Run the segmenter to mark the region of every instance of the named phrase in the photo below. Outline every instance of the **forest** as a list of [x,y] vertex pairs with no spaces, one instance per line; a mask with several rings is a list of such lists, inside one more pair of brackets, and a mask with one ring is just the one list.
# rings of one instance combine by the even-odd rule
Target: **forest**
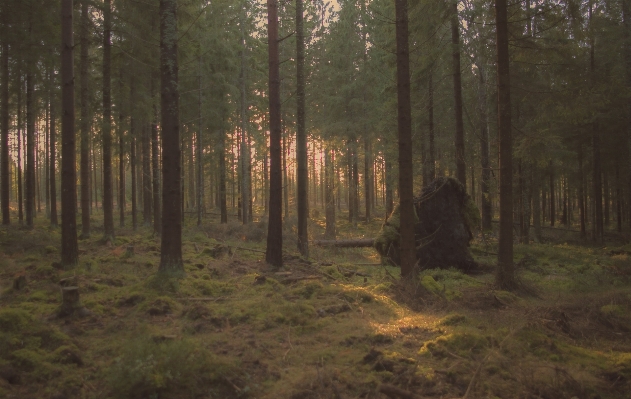
[[0,398],[87,399],[245,398],[488,399],[623,399],[631,393],[631,0],[1,0],[0,11]]

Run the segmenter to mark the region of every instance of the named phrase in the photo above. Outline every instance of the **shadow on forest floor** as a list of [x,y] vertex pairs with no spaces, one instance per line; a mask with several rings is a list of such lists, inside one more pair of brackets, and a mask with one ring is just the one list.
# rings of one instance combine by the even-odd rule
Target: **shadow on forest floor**
[[[496,290],[492,286],[496,247],[493,235],[473,243],[472,251],[485,272],[471,277],[454,269],[422,271],[415,282],[401,287],[397,268],[381,266],[373,249],[312,248],[310,261],[296,255],[292,219],[286,224],[286,264],[282,270],[273,270],[262,261],[266,230],[264,222],[245,227],[233,222],[222,226],[209,221],[199,228],[187,219],[184,237],[185,279],[160,281],[154,278],[159,260],[159,241],[147,230],[118,229],[115,245],[101,245],[99,236],[79,241],[81,264],[74,271],[60,271],[52,265],[59,257],[60,232],[39,219],[31,232],[14,226],[0,228],[0,398],[392,398],[406,394],[430,398],[627,398],[631,389],[631,248],[619,245],[598,249],[549,238],[545,244],[515,245],[515,261],[519,278],[530,289],[525,295]],[[55,318],[61,300],[59,280],[79,286],[82,303],[92,314],[84,318]],[[373,237],[379,228],[378,220],[352,227],[340,217],[338,227],[342,237]],[[311,223],[311,236],[322,234],[323,224],[319,221]],[[20,275],[26,278],[26,286],[11,287]]]

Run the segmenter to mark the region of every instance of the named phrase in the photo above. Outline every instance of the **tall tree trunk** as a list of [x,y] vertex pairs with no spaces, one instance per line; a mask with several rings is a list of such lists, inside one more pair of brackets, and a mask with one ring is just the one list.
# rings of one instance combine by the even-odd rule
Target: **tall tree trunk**
[[34,224],[35,186],[35,117],[34,80],[33,72],[29,71],[26,77],[26,83],[27,87],[26,96],[26,112],[27,126],[26,149],[26,173],[25,180],[26,184],[25,197],[25,217],[27,227],[32,228]]
[[[288,149],[287,142],[288,141],[283,128],[282,144],[282,148],[283,180],[283,195],[284,215],[285,219],[289,218],[289,195],[290,191],[289,186],[289,180],[287,166]],[[269,202],[269,195],[267,201]]]
[[102,205],[104,214],[104,239],[113,241],[115,234],[114,230],[113,213],[112,159],[111,153],[112,149],[112,143],[111,130],[112,126],[111,119],[111,26],[111,0],[104,0],[104,25],[103,48],[103,120],[102,135],[103,145],[102,149],[103,181],[103,201]]
[[23,146],[22,133],[23,129],[22,122],[22,106],[21,102],[23,86],[22,81],[22,76],[19,74],[18,83],[19,81],[19,86],[17,94],[17,174],[18,196],[18,221],[21,226],[23,223],[23,189],[22,166],[23,156],[22,158]]
[[202,60],[200,54],[199,66],[198,91],[198,126],[196,140],[195,144],[196,148],[197,174],[197,199],[196,203],[197,207],[197,225],[201,227],[203,212],[203,193],[204,189],[203,180],[203,160],[202,133],[203,129],[202,108]]
[[184,274],[182,255],[182,223],[181,160],[179,121],[178,53],[177,4],[177,0],[160,0],[161,42],[161,55],[160,64],[161,76],[162,148],[163,152],[162,161],[162,174],[163,178],[162,197],[162,215],[161,258],[159,272],[165,274]]
[[461,68],[460,57],[460,39],[458,9],[458,1],[451,0],[451,16],[450,20],[451,24],[452,44],[452,60],[454,91],[455,130],[455,147],[456,173],[457,179],[466,187],[466,173],[465,156],[464,133],[463,115],[462,94]]
[[491,171],[490,160],[487,104],[487,95],[485,71],[481,65],[478,65],[479,81],[479,96],[480,132],[480,158],[482,171],[481,182],[481,195],[482,231],[490,231],[492,228],[491,224],[492,220],[492,205],[490,187],[491,189]]
[[365,211],[366,223],[370,222],[371,218],[372,200],[371,202],[373,189],[372,185],[373,181],[373,171],[372,167],[373,163],[372,154],[372,145],[371,141],[369,137],[364,137],[364,177],[365,185],[364,183],[365,201]]
[[540,171],[536,164],[532,168],[532,182],[531,184],[533,192],[533,224],[536,242],[541,244],[542,240],[542,231],[541,227],[542,223],[541,216],[542,212],[541,207],[541,184]]
[[604,226],[609,226],[610,222],[610,202],[611,200],[608,173],[603,173],[603,178],[604,200]]
[[[49,162],[49,178],[50,200],[50,221],[52,226],[58,226],[57,207],[56,198],[57,194],[56,187],[56,130],[54,100],[51,95],[50,104],[50,138],[49,147],[50,151]],[[51,85],[53,81],[53,71],[51,68],[50,77]]]
[[154,217],[153,230],[156,235],[160,235],[162,231],[160,192],[159,154],[158,137],[158,114],[156,101],[153,101],[153,119],[154,121],[151,126],[151,144],[152,176],[153,212]]
[[326,225],[325,233],[325,239],[336,239],[336,229],[335,200],[334,189],[335,183],[334,176],[333,164],[329,147],[325,147],[325,220]]
[[123,112],[123,69],[121,65],[120,69],[119,82],[119,122],[117,127],[119,132],[119,197],[118,201],[119,213],[119,219],[120,227],[124,227],[125,223],[126,193],[125,153],[124,140],[125,132],[123,127],[125,116]]
[[268,230],[266,254],[266,262],[277,267],[281,267],[283,263],[282,254],[282,190],[281,151],[281,118],[280,83],[278,29],[277,0],[267,0],[268,18],[268,42],[269,76],[270,158],[270,193]]
[[220,130],[218,142],[219,168],[219,202],[221,217],[220,223],[225,224],[228,222],[227,209],[227,200],[226,177],[226,170],[225,147],[225,132]]
[[248,224],[250,220],[249,206],[251,197],[250,192],[250,178],[248,168],[249,163],[248,122],[246,90],[246,40],[244,27],[246,16],[247,18],[245,7],[243,9],[241,28],[241,59],[240,82],[240,103],[241,141],[240,156],[241,186],[242,224]]
[[91,193],[90,186],[90,153],[89,136],[90,132],[89,109],[89,90],[88,85],[89,57],[89,35],[90,17],[88,11],[88,0],[81,0],[81,14],[80,43],[81,47],[80,58],[80,89],[81,117],[80,130],[81,134],[80,155],[81,206],[81,211],[82,229],[81,238],[86,240],[90,235],[90,212],[91,204],[90,197]]
[[584,182],[583,159],[583,149],[582,144],[579,143],[577,155],[578,155],[578,204],[579,208],[580,230],[580,234],[581,240],[585,240],[587,238],[586,229],[585,205],[584,200],[585,196],[584,191]]
[[[603,212],[602,185],[602,171],[600,149],[600,134],[598,129],[597,122],[592,122],[592,139],[593,161],[593,177],[594,215],[594,222],[595,234],[593,238],[596,243],[603,244],[604,240]],[[590,39],[590,72],[592,89],[594,89],[596,77],[595,64],[595,41],[592,24],[592,1],[590,0],[589,7]]]
[[[2,110],[1,121],[1,153],[0,157],[1,161],[1,181],[0,185],[2,213],[2,224],[6,225],[10,225],[10,198],[9,149],[9,50],[8,39],[5,38],[2,42],[2,58],[1,62],[2,73],[1,102],[0,106]],[[5,27],[8,31],[8,17],[5,18]]]
[[390,216],[393,211],[394,207],[394,199],[392,175],[393,175],[392,170],[392,163],[386,155],[385,166],[385,191],[386,213],[386,220]]
[[556,219],[556,210],[555,189],[554,172],[553,163],[551,159],[549,162],[549,178],[550,196],[549,194],[550,200],[550,226],[554,227]]
[[435,141],[434,109],[434,98],[433,75],[433,68],[430,66],[428,81],[428,104],[427,108],[428,112],[428,129],[429,135],[428,139],[429,149],[428,158],[429,168],[428,175],[431,182],[436,178],[436,164]]
[[622,231],[622,205],[623,201],[622,194],[622,186],[620,180],[620,168],[619,164],[616,164],[616,209],[617,229],[618,233]]
[[76,201],[76,150],[74,88],[74,59],[73,54],[74,50],[73,25],[73,0],[62,0],[62,41],[61,64],[62,108],[62,128],[61,132],[62,138],[61,167],[62,171],[61,182],[61,217],[62,221],[61,234],[62,238],[61,249],[61,263],[66,268],[75,267],[78,262],[78,245],[77,240],[76,217],[77,206]]
[[[623,18],[624,34],[624,48],[625,74],[626,93],[631,92],[631,0],[623,0],[622,3]],[[627,149],[629,154],[631,154],[631,97],[626,98],[626,117]],[[627,168],[628,176],[627,190],[631,195],[631,156],[629,156]],[[625,214],[631,214],[631,201],[628,201]],[[631,217],[628,217],[629,223],[631,227]]]
[[410,80],[408,22],[407,0],[395,0],[396,28],[396,54],[397,76],[398,130],[399,176],[400,222],[400,250],[401,272],[402,278],[411,279],[415,268],[416,260],[416,249],[414,228],[415,224],[415,213],[413,199],[413,169],[412,146],[411,117],[411,99]]
[[[142,192],[143,208],[143,221],[145,226],[148,227],[152,225],[152,183],[151,162],[151,158],[150,149],[151,151],[150,134],[151,126],[147,126],[145,122],[143,125],[141,134],[142,136],[142,141],[141,145],[142,149],[142,180],[143,188]],[[178,150],[180,146],[178,142]]]
[[501,287],[510,289],[515,286],[513,259],[513,203],[512,182],[513,176],[512,159],[511,107],[508,38],[507,0],[495,0],[496,22],[497,66],[498,100],[498,114],[500,189],[500,219],[498,261],[498,266],[496,278],[496,283]]
[[296,115],[296,151],[297,173],[297,204],[298,226],[298,248],[301,254],[305,257],[309,257],[308,242],[308,215],[309,211],[308,196],[307,142],[305,120],[305,81],[304,68],[305,58],[304,54],[305,48],[304,40],[303,7],[303,0],[296,0],[296,91],[297,112]]

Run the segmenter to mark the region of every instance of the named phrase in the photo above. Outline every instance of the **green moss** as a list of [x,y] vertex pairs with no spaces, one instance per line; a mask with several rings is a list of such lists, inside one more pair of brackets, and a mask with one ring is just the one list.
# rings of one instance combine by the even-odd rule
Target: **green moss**
[[53,254],[58,252],[58,250],[55,246],[49,245],[50,246],[46,246],[45,249],[46,254]]
[[322,271],[328,275],[335,278],[336,279],[340,280],[344,279],[344,277],[335,266],[328,266],[322,269]]
[[600,310],[602,314],[609,316],[623,317],[628,315],[629,313],[627,306],[623,305],[615,305],[612,304],[608,305],[602,306]]
[[486,348],[490,347],[490,340],[486,337],[476,333],[470,332],[459,332],[442,336],[432,341],[426,342],[421,350],[421,354],[428,352],[437,355],[442,355],[444,348],[463,357],[470,357],[472,353],[474,354],[479,353]]
[[32,321],[31,315],[25,311],[20,309],[5,309],[0,311],[0,331],[5,332],[16,332],[24,330]]
[[290,295],[297,295],[306,299],[309,299],[313,297],[313,295],[322,291],[324,287],[322,283],[318,281],[311,281],[307,282],[304,282],[297,287],[290,291]]
[[57,274],[57,270],[55,269],[50,265],[38,265],[34,273],[40,277],[48,277],[53,276]]
[[442,325],[451,326],[458,325],[463,323],[467,320],[466,316],[459,314],[450,314],[440,320],[439,324]]
[[479,229],[481,225],[481,216],[480,211],[473,200],[467,195],[463,209],[463,213],[465,221],[470,231],[473,232]]

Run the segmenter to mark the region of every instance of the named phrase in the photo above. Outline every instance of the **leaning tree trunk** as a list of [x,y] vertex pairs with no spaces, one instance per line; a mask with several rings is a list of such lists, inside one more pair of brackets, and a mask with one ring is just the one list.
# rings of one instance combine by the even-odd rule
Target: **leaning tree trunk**
[[499,235],[498,266],[496,278],[496,283],[503,288],[514,288],[515,282],[513,260],[513,229],[512,154],[511,109],[508,40],[508,29],[507,0],[495,0],[496,22],[497,66],[498,100],[498,119],[500,186],[500,226]]
[[61,234],[62,238],[61,249],[61,262],[64,268],[74,267],[78,262],[78,250],[76,220],[76,150],[74,91],[74,59],[73,54],[74,50],[73,27],[73,0],[62,0],[62,41],[61,64],[62,108],[62,128],[61,133],[62,137],[61,184],[61,204],[62,218]]
[[304,54],[305,49],[304,38],[303,9],[303,0],[296,0],[296,83],[297,87],[296,96],[297,107],[296,122],[296,145],[297,179],[297,204],[298,226],[298,248],[301,254],[305,257],[309,257],[308,242],[308,189],[307,144],[305,118],[305,84],[304,65],[305,61]]
[[104,26],[103,49],[103,127],[102,136],[103,144],[102,151],[103,179],[103,201],[102,205],[104,214],[104,239],[113,241],[115,235],[114,231],[113,212],[112,160],[111,153],[112,143],[111,130],[112,126],[111,121],[111,0],[104,0]]
[[270,188],[269,217],[266,256],[266,262],[277,267],[282,267],[283,262],[282,253],[282,182],[281,159],[281,114],[280,91],[280,68],[279,57],[277,0],[267,0],[268,18],[268,48],[269,70],[269,93],[270,149]]
[[411,98],[409,57],[407,0],[395,0],[396,26],[396,53],[397,75],[398,119],[399,180],[400,214],[400,246],[401,274],[402,278],[411,278],[416,262],[416,248],[414,226],[415,222],[413,196],[413,167],[411,121]]
[[[50,132],[49,147],[50,151],[49,162],[49,178],[50,200],[50,221],[52,226],[57,226],[58,224],[56,195],[56,134],[55,111],[54,104],[55,100],[51,94],[50,105]],[[53,81],[53,71],[51,68],[51,85]]]
[[[5,36],[2,45],[2,58],[1,62],[2,68],[1,107],[2,111],[1,118],[1,153],[0,157],[1,167],[1,181],[0,185],[2,213],[2,224],[6,225],[10,224],[10,197],[9,193],[10,187],[9,162],[9,78],[9,48],[8,41]],[[5,28],[8,28],[8,17],[5,21]]]
[[91,206],[90,195],[90,153],[89,136],[90,132],[89,109],[89,90],[88,86],[89,56],[89,34],[90,18],[88,12],[88,0],[81,0],[81,25],[80,42],[81,46],[80,59],[80,72],[81,122],[80,126],[81,136],[80,152],[81,156],[80,163],[81,199],[81,211],[82,229],[81,238],[88,238],[90,235],[90,210]]
[[162,225],[160,274],[184,274],[182,255],[182,214],[181,161],[179,119],[178,57],[177,0],[160,0],[161,27],[160,31],[161,41],[161,77],[162,147],[163,151],[162,166],[163,185],[162,190]]

